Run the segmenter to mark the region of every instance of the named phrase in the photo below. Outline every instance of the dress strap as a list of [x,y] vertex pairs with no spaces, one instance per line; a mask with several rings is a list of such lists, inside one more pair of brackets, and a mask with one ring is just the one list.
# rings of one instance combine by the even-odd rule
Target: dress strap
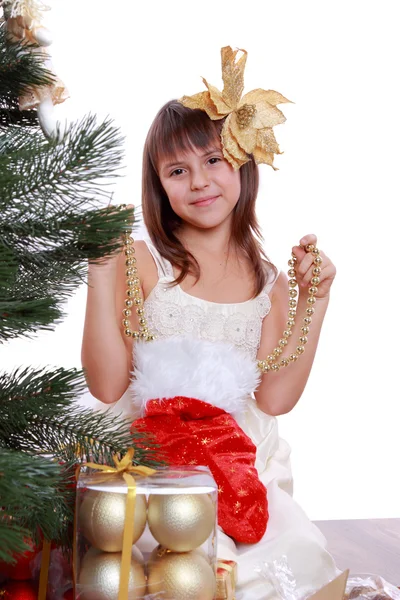
[[149,251],[152,256],[157,268],[159,278],[168,276],[169,278],[170,276],[174,277],[173,269],[171,264],[168,260],[161,256],[161,255],[157,249],[153,244],[150,239],[143,239]]
[[280,270],[277,270],[276,275],[275,273],[271,268],[268,273],[267,280],[263,291],[269,295],[280,274]]

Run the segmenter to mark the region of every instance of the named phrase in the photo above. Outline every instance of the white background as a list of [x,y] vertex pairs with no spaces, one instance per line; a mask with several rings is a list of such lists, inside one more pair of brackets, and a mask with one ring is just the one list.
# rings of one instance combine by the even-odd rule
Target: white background
[[[126,137],[126,175],[115,188],[115,202],[140,203],[141,153],[146,132],[159,107],[169,99],[204,90],[200,75],[221,89],[219,50],[226,44],[249,51],[245,79],[245,92],[257,87],[277,90],[295,102],[282,107],[288,122],[276,128],[276,135],[284,154],[276,159],[277,172],[262,166],[258,211],[270,258],[284,270],[293,245],[307,232],[317,232],[320,247],[335,261],[338,272],[313,372],[303,397],[291,414],[280,418],[281,435],[291,443],[296,497],[312,519],[400,517],[398,473],[400,417],[398,375],[399,314],[398,301],[399,285],[396,206],[399,200],[398,168],[399,150],[399,47],[395,1],[277,1],[263,0],[196,2],[167,0],[146,2],[89,0],[47,1],[52,7],[43,20],[55,37],[51,49],[55,69],[69,89],[72,98],[57,108],[59,117],[75,118],[89,112],[113,117]],[[1,369],[22,365],[80,366],[80,348],[86,291],[83,287],[67,305],[67,317],[54,333],[43,334],[31,341],[17,340],[0,348]]]

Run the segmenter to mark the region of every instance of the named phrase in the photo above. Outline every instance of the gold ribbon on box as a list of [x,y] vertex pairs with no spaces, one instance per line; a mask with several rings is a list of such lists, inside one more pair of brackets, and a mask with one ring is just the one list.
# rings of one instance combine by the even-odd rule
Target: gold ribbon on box
[[144,476],[149,476],[155,473],[155,469],[144,466],[136,466],[132,464],[134,456],[134,448],[129,448],[124,457],[120,460],[115,456],[112,457],[116,467],[111,467],[107,465],[101,465],[94,463],[85,463],[85,466],[101,472],[93,474],[101,477],[101,481],[109,480],[109,477],[122,476],[126,483],[128,488],[126,502],[125,518],[121,564],[118,600],[128,600],[128,591],[131,559],[132,541],[134,530],[134,516],[136,497],[136,482],[131,473],[133,473]]
[[234,600],[235,591],[237,580],[237,563],[233,561],[218,559],[217,564],[217,594],[216,596],[217,600]]

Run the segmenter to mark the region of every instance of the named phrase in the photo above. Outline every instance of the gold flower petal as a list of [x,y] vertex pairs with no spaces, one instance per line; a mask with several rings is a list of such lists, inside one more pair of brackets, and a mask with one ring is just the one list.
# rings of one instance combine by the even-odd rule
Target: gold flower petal
[[282,103],[293,103],[278,92],[271,90],[256,89],[247,93],[243,98],[241,104],[244,102],[250,104],[255,104],[258,102],[266,102],[271,105],[275,106]]
[[281,154],[280,150],[273,131],[271,128],[267,128],[258,130],[257,135],[257,147],[259,147],[267,152],[269,152],[277,154]]
[[[228,46],[221,49],[222,75],[224,86],[222,93],[223,100],[234,110],[237,107],[244,89],[244,73],[247,57],[247,52],[244,50],[233,50]],[[244,52],[237,62],[236,61],[237,52]]]
[[[285,122],[286,119],[282,112],[277,108],[267,103],[262,101],[254,102],[256,109],[254,117],[252,119],[250,127],[257,129],[269,128]],[[245,104],[248,104],[247,100],[245,95],[240,104],[239,108]],[[246,102],[243,101],[246,99]]]
[[231,114],[226,120],[222,129],[221,135],[221,139],[223,147],[228,153],[234,159],[242,164],[248,161],[250,157],[248,155],[239,145],[230,128]]
[[273,164],[274,157],[274,153],[270,152],[267,152],[263,149],[259,147],[254,148],[253,156],[256,163],[257,164],[261,164],[261,163],[270,165],[274,170],[278,170]]
[[216,107],[212,101],[209,92],[205,91],[206,92],[201,92],[192,96],[184,96],[178,101],[183,105],[188,108],[195,109],[199,109],[205,111],[212,120],[216,120],[222,118],[219,114]]
[[208,89],[211,100],[215,106],[218,114],[219,114],[221,119],[231,112],[231,108],[227,105],[222,96],[221,92],[214,86],[210,84],[203,78],[204,83]]
[[242,149],[249,154],[253,153],[254,148],[256,147],[257,139],[257,129],[251,126],[244,128],[240,128],[237,121],[235,114],[232,114],[232,117],[230,121],[230,129],[233,135]]
[[245,161],[242,161],[234,157],[223,147],[223,154],[225,159],[231,164],[235,171],[239,170],[242,165],[249,161],[248,157]]

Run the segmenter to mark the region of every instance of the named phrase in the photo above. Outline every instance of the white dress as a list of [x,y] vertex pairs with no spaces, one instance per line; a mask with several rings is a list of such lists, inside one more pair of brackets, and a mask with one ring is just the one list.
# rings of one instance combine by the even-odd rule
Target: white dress
[[[159,278],[158,282],[145,301],[144,307],[149,329],[159,340],[161,349],[163,340],[168,343],[179,338],[191,341],[180,355],[175,350],[160,352],[156,358],[140,359],[131,388],[115,405],[115,411],[124,411],[130,419],[138,418],[147,399],[159,397],[190,396],[212,402],[214,391],[210,382],[216,381],[218,390],[232,386],[232,380],[245,362],[253,370],[260,341],[262,321],[272,307],[268,295],[275,281],[270,280],[257,298],[237,304],[220,304],[199,299],[185,292],[178,286],[167,285],[174,279],[172,265],[161,256],[149,240],[145,240],[157,266]],[[271,581],[261,576],[260,571],[266,563],[270,567],[283,561],[288,565],[296,583],[296,594],[289,600],[300,599],[319,588],[336,576],[337,570],[330,554],[325,549],[326,539],[292,498],[292,478],[290,464],[290,449],[287,443],[279,438],[277,420],[258,409],[254,397],[241,389],[242,381],[235,382],[236,387],[242,390],[236,395],[230,388],[227,394],[229,405],[220,406],[232,414],[242,429],[251,439],[257,448],[256,466],[260,479],[267,489],[269,519],[265,536],[256,544],[237,544],[220,530],[218,537],[218,557],[238,562],[239,579],[236,600],[272,600],[280,597]],[[195,339],[212,353],[210,369],[216,368],[207,379],[202,397],[192,394],[191,381],[182,381],[185,377],[184,371],[192,371],[193,367],[181,363],[193,349],[193,364],[203,373],[197,346],[193,346]],[[226,377],[219,361],[221,355],[229,356],[235,367]],[[146,360],[150,363],[156,363],[158,377],[150,377],[144,373]],[[157,347],[157,342],[142,344],[153,353]],[[177,372],[167,361],[175,355]],[[148,379],[152,379],[151,390],[144,389]],[[169,376],[171,380],[171,389],[166,392],[165,388]],[[180,383],[179,390],[174,387],[177,379]]]

